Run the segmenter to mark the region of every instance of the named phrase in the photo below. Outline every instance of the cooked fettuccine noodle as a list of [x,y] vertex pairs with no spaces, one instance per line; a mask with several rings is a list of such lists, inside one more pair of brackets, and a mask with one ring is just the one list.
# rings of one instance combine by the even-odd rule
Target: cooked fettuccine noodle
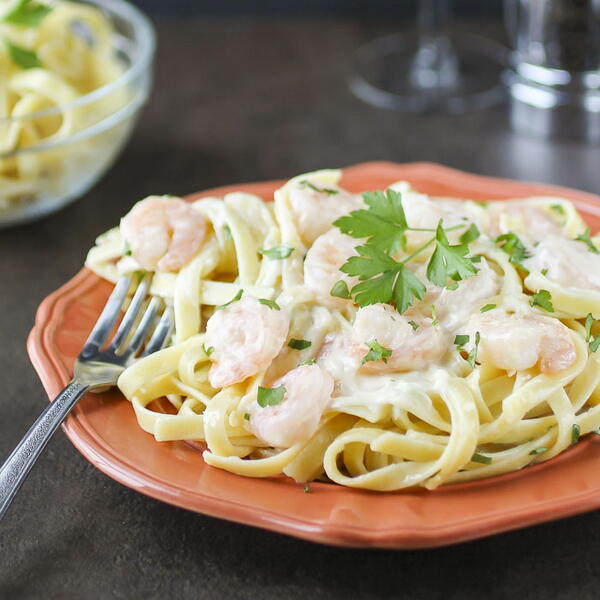
[[[243,192],[202,198],[189,204],[170,196],[150,197],[137,204],[116,228],[99,237],[85,264],[96,273],[114,283],[123,272],[152,271],[152,292],[174,308],[175,329],[170,347],[133,363],[121,376],[117,385],[132,404],[140,426],[159,441],[194,440],[206,443],[204,458],[209,465],[250,477],[288,476],[299,482],[324,480],[347,486],[383,491],[467,481],[505,473],[552,458],[600,426],[600,338],[594,318],[600,316],[600,254],[573,205],[566,199],[540,197],[486,203],[424,196],[400,181],[384,193],[358,196],[339,187],[341,171],[325,170],[294,177],[275,193],[273,203]],[[376,258],[390,270],[382,274],[373,266],[377,243],[388,249]],[[385,280],[391,272],[399,279],[387,291]],[[166,397],[170,410],[159,407]]]
[[39,196],[49,197],[70,193],[86,176],[86,171],[95,170],[113,156],[115,140],[82,137],[77,143],[73,136],[84,131],[127,104],[130,95],[124,89],[112,91],[82,105],[77,105],[77,100],[115,80],[124,72],[124,66],[114,51],[114,31],[110,22],[101,11],[90,5],[60,0],[31,1],[27,0],[0,0],[0,210],[12,208],[22,202],[34,201]]

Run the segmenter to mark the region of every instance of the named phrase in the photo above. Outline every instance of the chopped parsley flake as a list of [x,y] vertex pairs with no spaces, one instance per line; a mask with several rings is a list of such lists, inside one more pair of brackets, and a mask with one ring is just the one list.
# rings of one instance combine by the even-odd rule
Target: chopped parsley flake
[[549,449],[546,447],[541,446],[541,447],[536,448],[529,453],[531,455],[538,455],[543,453],[547,451]]
[[472,368],[474,368],[476,363],[478,348],[480,341],[480,333],[476,331],[475,338],[475,343],[473,349],[468,353],[467,361]]
[[471,461],[487,465],[492,463],[492,457],[475,452],[471,458]]
[[317,359],[314,358],[298,363],[298,366],[307,366],[316,364],[316,360]]
[[484,313],[491,310],[495,309],[498,306],[495,304],[485,304],[480,310],[481,313]]
[[265,305],[271,309],[276,310],[281,310],[279,305],[274,301],[267,299],[258,299],[261,304]]
[[128,242],[125,239],[123,246],[122,252],[123,256],[130,256],[132,255],[132,251],[130,246]]
[[202,347],[202,348],[205,353],[207,357],[210,357],[214,351],[214,347],[211,346],[207,347],[203,342]]
[[257,402],[261,407],[274,406],[280,404],[283,400],[285,396],[286,389],[283,385],[276,388],[270,388],[258,387]]
[[551,300],[552,298],[550,292],[542,289],[535,293],[532,297],[530,304],[533,307],[538,306],[544,310],[548,312],[554,312],[554,308]]
[[303,489],[304,493],[309,493],[311,492],[311,488],[310,484],[306,484]]
[[37,27],[46,16],[52,11],[52,7],[32,0],[17,0],[12,8],[6,12],[0,19],[0,22],[27,27]]
[[288,258],[294,250],[294,248],[283,245],[279,245],[281,246],[276,246],[269,249],[259,249],[259,253],[265,256],[271,260],[280,260]]
[[451,291],[455,291],[459,286],[458,282],[455,282],[446,286],[446,289]]
[[251,417],[250,413],[244,413],[244,419],[248,421],[249,421]]
[[457,335],[456,335],[454,340],[454,344],[460,349],[466,344],[469,342],[469,335],[461,334]]
[[392,351],[380,345],[376,339],[366,343],[366,345],[369,349],[369,351],[362,360],[361,365],[369,362],[383,360],[384,363],[387,363],[387,358],[391,356]]
[[239,301],[242,296],[243,292],[243,289],[240,289],[238,292],[231,300],[224,304],[220,305],[215,308],[215,310],[220,310],[225,308],[231,304],[235,302]]
[[307,340],[300,339],[296,339],[292,338],[288,343],[288,347],[289,347],[296,350],[303,350],[310,347],[312,344],[312,342]]
[[25,70],[34,68],[38,68],[43,66],[36,53],[33,51],[18,45],[14,44],[6,39],[4,39],[9,55],[12,61],[21,68]]
[[419,325],[414,321],[409,319],[408,324],[412,327],[413,331],[416,331],[419,327]]
[[572,425],[571,438],[571,444],[573,444],[577,443],[580,437],[581,432],[581,428],[578,424],[574,424]]
[[467,244],[479,238],[480,237],[480,233],[476,225],[472,223],[467,231],[462,234],[459,239],[462,244]]
[[582,242],[586,244],[590,252],[597,254],[600,254],[600,252],[593,242],[590,237],[590,229],[587,227],[583,233],[576,236],[575,240]]
[[510,232],[499,236],[495,239],[495,243],[497,243],[503,251],[509,255],[509,261],[528,273],[528,269],[521,262],[530,256],[520,238],[514,232]]
[[335,283],[330,292],[331,296],[337,297],[345,299],[349,299],[351,297],[350,292],[347,285],[345,281],[340,280]]
[[589,343],[589,347],[592,352],[596,352],[600,346],[600,335],[599,335],[594,338],[594,340]]
[[339,190],[331,188],[319,188],[307,180],[300,181],[300,185],[307,187],[312,190],[321,193],[325,193],[329,195],[334,195],[339,193]]
[[559,215],[563,216],[565,215],[565,211],[564,207],[560,204],[552,204],[550,207],[553,211]]
[[589,342],[591,338],[591,330],[594,320],[592,313],[588,313],[588,314],[585,321],[586,342]]
[[545,276],[547,275],[548,271],[548,270],[549,269],[545,268],[541,270],[541,274]]
[[434,304],[431,305],[432,326],[435,326],[439,324],[439,321],[437,317],[437,312],[436,308]]

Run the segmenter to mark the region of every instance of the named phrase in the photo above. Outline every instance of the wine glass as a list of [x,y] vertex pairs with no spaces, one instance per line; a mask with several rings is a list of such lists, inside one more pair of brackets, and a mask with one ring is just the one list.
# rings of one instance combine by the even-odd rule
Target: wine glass
[[354,94],[367,103],[384,108],[416,112],[438,111],[455,113],[487,107],[502,100],[504,96],[504,87],[500,78],[507,59],[507,52],[500,44],[473,34],[450,37],[448,31],[451,9],[449,0],[418,0],[418,26],[416,34],[394,34],[378,38],[360,47],[353,56],[353,71],[350,85]]

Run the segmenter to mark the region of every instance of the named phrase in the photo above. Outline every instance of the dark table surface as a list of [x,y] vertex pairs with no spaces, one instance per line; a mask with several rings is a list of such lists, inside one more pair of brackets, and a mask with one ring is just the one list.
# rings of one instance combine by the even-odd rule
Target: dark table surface
[[[228,183],[285,177],[324,166],[341,166],[369,160],[434,161],[477,173],[549,182],[600,192],[600,149],[565,141],[548,143],[519,137],[509,131],[505,107],[458,116],[418,116],[382,111],[362,104],[348,93],[346,74],[348,52],[382,28],[351,21],[199,21],[187,20],[158,22],[159,45],[155,93],[127,150],[102,182],[80,202],[41,222],[0,233],[0,383],[1,387],[0,458],[7,455],[45,404],[45,396],[24,349],[39,301],[78,271],[95,235],[114,225],[133,202],[151,193],[184,193]],[[397,597],[421,599],[506,598],[564,598],[591,599],[600,597],[600,514],[594,513],[451,547],[424,551],[376,551],[329,548],[186,512],[138,494],[110,480],[85,461],[60,431],[52,440],[0,527],[0,599],[44,598],[364,598]]]

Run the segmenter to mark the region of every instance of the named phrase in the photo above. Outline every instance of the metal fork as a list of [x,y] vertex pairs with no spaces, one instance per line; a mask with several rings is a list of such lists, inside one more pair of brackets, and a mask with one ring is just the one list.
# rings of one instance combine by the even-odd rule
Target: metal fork
[[75,363],[74,377],[41,414],[0,469],[0,519],[2,518],[32,467],[54,433],[80,398],[88,391],[99,391],[115,384],[122,371],[137,359],[137,355],[153,329],[152,336],[144,348],[142,356],[146,356],[163,348],[168,340],[173,328],[173,310],[167,306],[156,325],[156,320],[164,302],[155,296],[142,312],[150,287],[151,275],[144,276],[138,283],[132,299],[114,336],[107,347],[103,348],[118,319],[135,275],[128,275],[119,280]]

